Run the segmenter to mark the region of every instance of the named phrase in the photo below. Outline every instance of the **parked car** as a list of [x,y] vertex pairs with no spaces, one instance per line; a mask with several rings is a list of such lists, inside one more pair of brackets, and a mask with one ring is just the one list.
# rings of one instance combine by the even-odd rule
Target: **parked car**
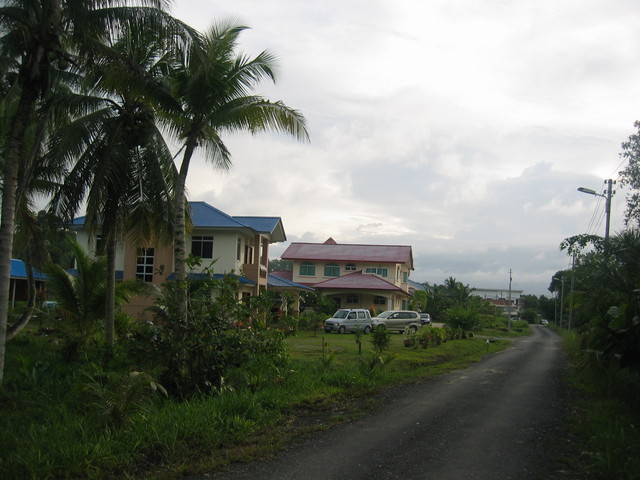
[[389,331],[396,331],[402,333],[407,328],[413,329],[414,331],[421,327],[423,324],[420,314],[416,311],[402,310],[390,310],[381,313],[372,319],[374,329],[380,326]]
[[544,319],[541,320],[541,325],[545,325],[544,326],[548,325],[549,321],[548,323],[548,320]]
[[426,313],[420,313],[421,323],[424,325],[431,325],[431,323],[432,323],[430,314]]
[[333,316],[325,321],[324,327],[324,331],[328,333],[333,332],[341,333],[351,332],[355,332],[359,330],[366,334],[370,333],[373,327],[370,312],[366,309],[340,309],[335,312]]

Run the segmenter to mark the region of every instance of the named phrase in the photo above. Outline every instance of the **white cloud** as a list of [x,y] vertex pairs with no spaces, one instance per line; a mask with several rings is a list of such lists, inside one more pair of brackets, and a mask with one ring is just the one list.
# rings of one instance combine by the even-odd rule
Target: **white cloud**
[[[237,136],[227,139],[234,165],[230,173],[215,172],[201,160],[193,162],[188,184],[191,199],[206,201],[233,215],[281,215],[289,241],[323,241],[330,236],[339,242],[408,244],[413,247],[416,266],[412,279],[440,283],[449,275],[477,287],[506,287],[510,267],[513,271],[514,287],[536,294],[545,293],[553,273],[568,266],[568,258],[557,248],[563,238],[586,231],[603,234],[602,207],[597,198],[575,192],[579,185],[599,190],[605,178],[615,178],[620,164],[620,145],[633,131],[633,122],[639,117],[640,67],[636,59],[640,46],[640,4],[631,0],[608,2],[601,0],[522,0],[517,2],[460,0],[370,0],[307,2],[280,0],[265,2],[238,0],[223,7],[217,2],[182,0],[174,8],[175,15],[201,30],[219,18],[237,17],[252,28],[241,36],[242,51],[255,55],[266,48],[275,51],[281,66],[278,84],[261,86],[259,92],[301,110],[308,120],[311,144],[300,144],[279,135]],[[623,191],[613,201],[612,232],[622,228]],[[272,253],[277,256],[287,245],[274,245]]]

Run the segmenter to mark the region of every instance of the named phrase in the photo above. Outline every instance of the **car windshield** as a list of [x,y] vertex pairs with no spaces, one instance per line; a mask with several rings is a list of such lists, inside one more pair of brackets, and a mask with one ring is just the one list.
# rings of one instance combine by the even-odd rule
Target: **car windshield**
[[386,311],[381,313],[377,316],[380,318],[386,318],[390,316],[390,315],[394,313],[393,311]]
[[346,318],[349,312],[349,310],[347,309],[340,309],[342,310],[338,310],[333,316],[333,318],[337,318],[342,319]]

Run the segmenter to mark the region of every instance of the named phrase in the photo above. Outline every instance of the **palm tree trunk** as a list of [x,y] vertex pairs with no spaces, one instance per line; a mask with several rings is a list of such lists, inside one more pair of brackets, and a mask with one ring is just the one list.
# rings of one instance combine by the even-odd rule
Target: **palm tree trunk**
[[26,129],[35,104],[35,94],[32,88],[24,87],[23,91],[8,139],[6,152],[4,169],[0,229],[0,387],[2,386],[7,336],[7,331],[9,307],[10,285],[11,264],[16,213],[16,201],[18,182],[18,176],[21,155]]
[[15,337],[22,329],[27,326],[32,317],[35,306],[37,293],[36,290],[36,283],[31,258],[31,256],[27,252],[25,260],[25,265],[27,280],[27,288],[28,292],[27,307],[26,311],[22,314],[20,319],[14,324],[7,328],[6,340],[9,341]]
[[106,345],[109,350],[112,350],[114,345],[115,331],[115,268],[116,242],[115,235],[110,235],[106,246],[107,252],[107,275],[105,301],[105,337]]
[[185,266],[186,250],[186,233],[185,210],[187,206],[185,190],[186,190],[186,180],[191,159],[197,143],[193,141],[187,141],[185,151],[176,183],[174,192],[175,196],[174,203],[174,267],[177,285],[176,293],[177,299],[176,311],[178,316],[178,321],[185,321],[187,316],[187,307],[188,303],[186,283],[186,270]]

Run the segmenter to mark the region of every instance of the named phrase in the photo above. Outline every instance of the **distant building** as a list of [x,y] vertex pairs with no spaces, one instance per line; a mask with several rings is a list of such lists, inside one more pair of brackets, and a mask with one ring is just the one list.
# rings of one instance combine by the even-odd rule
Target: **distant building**
[[340,244],[330,238],[323,243],[309,243],[293,242],[280,257],[284,260],[291,260],[293,264],[292,281],[313,288],[336,301],[341,308],[369,308],[375,310],[406,309],[412,294],[410,290],[409,275],[414,268],[411,246],[391,245]]
[[[517,316],[521,313],[522,305],[520,298],[524,291],[522,290],[511,290],[509,294],[509,289],[492,289],[474,288],[471,292],[472,295],[479,296],[502,310],[506,314],[513,316]],[[509,303],[509,296],[511,299],[511,303]]]

